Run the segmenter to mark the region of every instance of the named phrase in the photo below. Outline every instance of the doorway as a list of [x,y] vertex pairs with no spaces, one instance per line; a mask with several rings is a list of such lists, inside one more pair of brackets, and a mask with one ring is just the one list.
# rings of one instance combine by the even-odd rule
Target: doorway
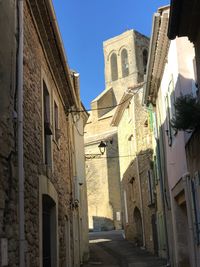
[[143,236],[142,223],[142,219],[140,211],[137,207],[134,210],[134,216],[133,214],[135,227],[136,232],[135,235],[135,239],[137,246],[142,246],[143,244]]
[[42,197],[42,237],[43,259],[43,267],[52,267],[56,266],[57,259],[56,258],[57,245],[56,232],[56,205],[53,199],[49,196],[45,194]]

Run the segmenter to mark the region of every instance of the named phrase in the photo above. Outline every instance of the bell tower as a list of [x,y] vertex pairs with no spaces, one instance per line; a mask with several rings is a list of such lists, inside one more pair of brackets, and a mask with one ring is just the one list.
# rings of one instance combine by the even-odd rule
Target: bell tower
[[113,89],[117,103],[118,103],[125,90],[129,87],[133,86],[137,83],[142,82],[145,74],[148,54],[149,38],[145,36],[134,30],[128,30],[120,35],[105,41],[103,44],[104,53],[105,71],[105,79],[106,91],[113,87]]

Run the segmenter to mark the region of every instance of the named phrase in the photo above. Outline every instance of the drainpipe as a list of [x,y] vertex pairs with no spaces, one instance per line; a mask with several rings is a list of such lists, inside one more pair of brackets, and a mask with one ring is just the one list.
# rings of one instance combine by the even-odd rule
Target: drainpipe
[[19,267],[25,267],[25,243],[24,220],[25,222],[24,215],[24,177],[23,148],[23,0],[18,0],[18,46],[17,69],[17,110],[18,116],[17,114],[17,119],[18,133],[17,131],[18,139],[17,145],[18,161],[18,175],[19,207]]
[[136,119],[135,110],[135,101],[133,96],[134,112],[133,111],[134,116],[134,133],[135,139],[134,137],[135,142],[136,154],[136,160],[137,172],[138,178],[139,190],[140,206],[141,210],[142,224],[142,228],[143,244],[143,248],[147,247],[146,246],[145,234],[144,223],[144,216],[143,203],[142,194],[141,185],[139,169],[138,155],[137,151],[138,152],[136,137],[136,128],[135,123]]
[[160,161],[162,161],[161,157],[160,146],[159,140],[156,140],[157,145],[158,149],[158,158],[159,164],[160,182],[161,200],[162,207],[163,211],[164,223],[164,227],[166,242],[167,261],[167,265],[165,266],[171,266],[171,262],[169,250],[169,242],[167,226],[167,219],[166,208],[165,191],[164,178],[164,174],[162,172],[162,166],[161,168],[162,162]]

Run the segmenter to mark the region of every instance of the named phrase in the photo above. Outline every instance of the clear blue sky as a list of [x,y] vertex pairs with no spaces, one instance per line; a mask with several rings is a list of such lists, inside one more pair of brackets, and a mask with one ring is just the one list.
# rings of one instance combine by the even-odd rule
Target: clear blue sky
[[128,29],[134,29],[148,36],[151,34],[152,22],[153,13],[157,11],[158,7],[169,4],[169,0],[53,0],[55,10],[70,68],[75,70],[80,73],[81,98],[86,108],[90,108],[90,103],[101,91],[105,89],[104,74],[103,41],[104,41],[123,32]]

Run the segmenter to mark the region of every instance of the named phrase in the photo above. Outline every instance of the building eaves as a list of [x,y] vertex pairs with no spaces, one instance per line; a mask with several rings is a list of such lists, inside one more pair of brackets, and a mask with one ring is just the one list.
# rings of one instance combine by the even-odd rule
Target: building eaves
[[124,32],[116,36],[110,38],[104,41],[103,44],[104,47],[108,45],[109,43],[109,45],[113,43],[117,42],[121,39],[123,39],[132,34],[132,35],[134,34],[134,30],[132,29],[128,29],[130,30],[127,30]]
[[99,101],[104,95],[108,93],[108,92],[113,90],[112,86],[111,88],[103,90],[96,98],[91,101],[91,103]]
[[163,10],[159,9],[160,13],[155,13],[153,22],[152,35],[150,43],[150,49],[148,61],[146,79],[145,77],[146,82],[145,89],[144,87],[143,103],[147,104],[150,102],[154,105],[156,100],[158,90],[159,88],[163,73],[167,55],[169,46],[169,40],[167,36],[168,23],[169,13],[169,7],[167,10],[166,8]]
[[52,69],[65,105],[65,108],[68,109],[72,106],[78,107],[72,82],[71,77],[70,70],[68,65],[66,56],[62,41],[57,22],[55,14],[51,0],[40,1],[36,0],[27,0],[29,4],[34,21],[36,23],[41,42],[47,56]]
[[171,0],[170,13],[169,21],[168,34],[169,39],[174,39],[177,37],[181,37],[186,36],[191,40],[189,41],[195,42],[196,38],[197,38],[200,27],[199,15],[200,13],[200,1],[198,0]]

